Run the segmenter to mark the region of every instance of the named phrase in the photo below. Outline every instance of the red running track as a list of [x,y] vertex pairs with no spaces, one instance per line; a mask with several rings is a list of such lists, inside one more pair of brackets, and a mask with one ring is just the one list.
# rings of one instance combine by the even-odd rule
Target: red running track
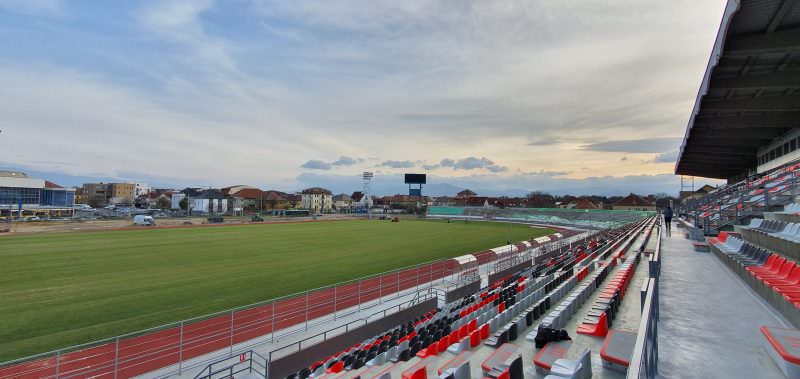
[[445,260],[426,265],[334,287],[322,289],[292,298],[191,323],[185,324],[183,328],[183,353],[180,352],[181,340],[180,326],[139,336],[120,339],[118,351],[116,343],[111,342],[82,350],[61,354],[57,361],[56,357],[45,358],[0,368],[0,378],[54,378],[58,369],[58,378],[113,378],[115,365],[119,368],[117,378],[128,378],[179,363],[180,359],[186,360],[229,347],[231,343],[236,344],[305,322],[306,318],[310,320],[332,314],[336,311],[351,307],[424,284],[451,274],[455,268],[455,261]]
[[[120,339],[118,349],[115,342],[108,343],[51,357],[21,363],[0,368],[0,378],[19,379],[26,378],[55,378],[57,372],[59,378],[114,378],[115,365],[118,371],[117,378],[128,378],[159,369],[218,350],[283,329],[351,307],[430,282],[454,273],[456,264],[453,260],[442,260],[427,265],[320,290],[256,307],[187,324],[183,326],[182,341],[180,326],[134,337]],[[488,250],[474,254],[480,265],[494,260],[495,254]],[[524,245],[518,243],[517,248],[524,249]],[[534,247],[538,244],[532,241]]]

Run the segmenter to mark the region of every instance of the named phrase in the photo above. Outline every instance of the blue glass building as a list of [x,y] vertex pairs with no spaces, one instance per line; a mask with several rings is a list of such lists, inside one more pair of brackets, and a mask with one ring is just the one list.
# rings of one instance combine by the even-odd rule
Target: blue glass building
[[70,188],[64,188],[55,184],[40,179],[30,178],[25,173],[6,171],[0,171],[0,217],[13,217],[33,215],[69,215],[73,210],[75,195],[75,190]]

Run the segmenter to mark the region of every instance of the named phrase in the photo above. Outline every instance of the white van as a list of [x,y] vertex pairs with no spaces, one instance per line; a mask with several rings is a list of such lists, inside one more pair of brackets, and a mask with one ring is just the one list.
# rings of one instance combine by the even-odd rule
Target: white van
[[147,226],[154,226],[155,224],[155,220],[152,216],[144,215],[136,215],[134,218],[133,223],[134,225]]

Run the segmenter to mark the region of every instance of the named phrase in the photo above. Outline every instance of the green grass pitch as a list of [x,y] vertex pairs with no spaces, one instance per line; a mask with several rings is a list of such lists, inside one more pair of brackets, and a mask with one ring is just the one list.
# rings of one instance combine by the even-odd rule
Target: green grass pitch
[[515,241],[551,234],[553,230],[482,222],[404,221],[355,221],[281,224],[47,234],[0,237],[0,361],[152,327],[389,270],[478,251],[504,245],[512,233]]

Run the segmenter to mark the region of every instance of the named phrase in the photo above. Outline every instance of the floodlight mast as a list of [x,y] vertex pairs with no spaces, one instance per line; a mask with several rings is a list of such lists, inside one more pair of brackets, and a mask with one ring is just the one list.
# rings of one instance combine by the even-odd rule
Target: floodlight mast
[[363,195],[362,199],[366,208],[367,208],[368,219],[371,219],[371,206],[370,202],[371,182],[374,176],[373,172],[366,171],[362,173],[363,185]]

